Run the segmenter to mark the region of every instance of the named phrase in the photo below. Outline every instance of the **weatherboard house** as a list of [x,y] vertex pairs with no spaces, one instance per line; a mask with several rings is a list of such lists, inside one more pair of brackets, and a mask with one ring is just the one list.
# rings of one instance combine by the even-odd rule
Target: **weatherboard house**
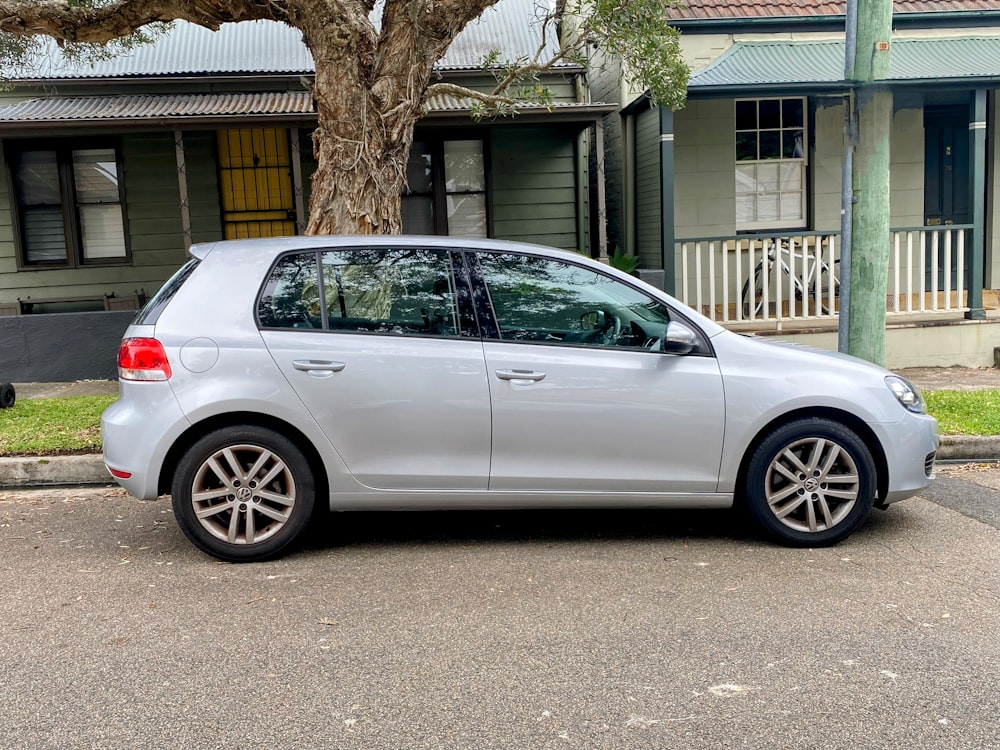
[[[675,112],[651,106],[647,91],[633,89],[612,59],[595,62],[590,75],[592,96],[621,104],[603,123],[609,246],[637,254],[641,272],[657,279],[684,301],[732,329],[799,340],[836,349],[843,160],[845,152],[845,101],[852,91],[845,79],[845,0],[688,0],[670,14],[682,34],[682,50],[692,70],[686,106]],[[886,354],[889,366],[944,365],[992,365],[1000,337],[1000,148],[1000,116],[997,93],[1000,83],[1000,5],[993,0],[895,0],[892,32],[878,53],[891,55],[887,87],[892,93],[890,222]]]
[[[298,31],[281,24],[261,21],[224,25],[218,33],[180,21],[154,42],[113,60],[73,66],[54,54],[38,71],[16,78],[0,98],[0,153],[7,179],[0,181],[0,377],[14,382],[115,377],[116,342],[138,308],[183,264],[190,244],[228,238],[302,234],[307,223],[311,176],[316,167],[309,137],[317,121],[309,88],[314,65]],[[403,226],[406,233],[485,236],[541,243],[588,253],[596,252],[598,208],[592,209],[590,165],[596,122],[616,107],[588,102],[583,67],[563,63],[544,79],[556,99],[551,106],[523,107],[516,117],[475,122],[469,101],[443,97],[430,100],[427,116],[418,124],[408,167],[408,191],[403,198]],[[481,62],[494,49],[506,60],[534,54],[542,41],[532,0],[502,0],[460,34],[436,68],[442,80],[489,91],[496,81]]]

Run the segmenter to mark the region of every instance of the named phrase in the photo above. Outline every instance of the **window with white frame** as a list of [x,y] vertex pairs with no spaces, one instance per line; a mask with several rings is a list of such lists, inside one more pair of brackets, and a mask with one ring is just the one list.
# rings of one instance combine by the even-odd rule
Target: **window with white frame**
[[483,140],[437,140],[416,138],[413,143],[407,166],[407,186],[402,197],[402,216],[403,232],[407,234],[431,234],[488,237],[487,202],[487,184]]
[[128,255],[122,194],[120,156],[116,148],[101,145],[85,148],[74,148],[48,143],[38,147],[28,143],[23,149],[9,143],[7,156],[11,171],[17,215],[21,265],[28,267],[62,267],[78,265],[128,262]]
[[806,110],[804,97],[740,100],[735,101],[736,201],[736,228],[743,230],[759,230],[804,227],[806,222]]

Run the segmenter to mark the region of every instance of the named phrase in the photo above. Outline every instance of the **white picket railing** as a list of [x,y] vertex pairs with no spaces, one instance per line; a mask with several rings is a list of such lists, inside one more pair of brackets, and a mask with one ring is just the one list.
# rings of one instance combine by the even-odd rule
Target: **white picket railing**
[[[720,323],[729,323],[836,318],[839,303],[840,245],[838,233],[797,233],[698,238],[677,241],[676,292],[680,300]],[[967,225],[952,225],[892,229],[886,307],[887,315],[935,312],[952,312],[966,309],[965,288]]]

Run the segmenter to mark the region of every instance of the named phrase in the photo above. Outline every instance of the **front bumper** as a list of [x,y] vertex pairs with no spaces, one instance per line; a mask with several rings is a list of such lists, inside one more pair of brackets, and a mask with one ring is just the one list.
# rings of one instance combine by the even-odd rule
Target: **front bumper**
[[885,496],[878,499],[876,506],[882,508],[915,495],[928,486],[933,478],[933,462],[939,444],[937,420],[926,414],[908,414],[901,422],[890,426],[880,437],[886,457],[888,477],[888,488]]

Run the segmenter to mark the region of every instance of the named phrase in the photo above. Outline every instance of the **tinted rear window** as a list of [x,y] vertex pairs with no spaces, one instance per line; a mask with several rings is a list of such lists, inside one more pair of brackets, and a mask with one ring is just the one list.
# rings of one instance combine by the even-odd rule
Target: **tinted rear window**
[[142,309],[134,320],[134,324],[155,324],[159,316],[192,273],[199,263],[198,259],[192,258],[179,269],[159,290]]

